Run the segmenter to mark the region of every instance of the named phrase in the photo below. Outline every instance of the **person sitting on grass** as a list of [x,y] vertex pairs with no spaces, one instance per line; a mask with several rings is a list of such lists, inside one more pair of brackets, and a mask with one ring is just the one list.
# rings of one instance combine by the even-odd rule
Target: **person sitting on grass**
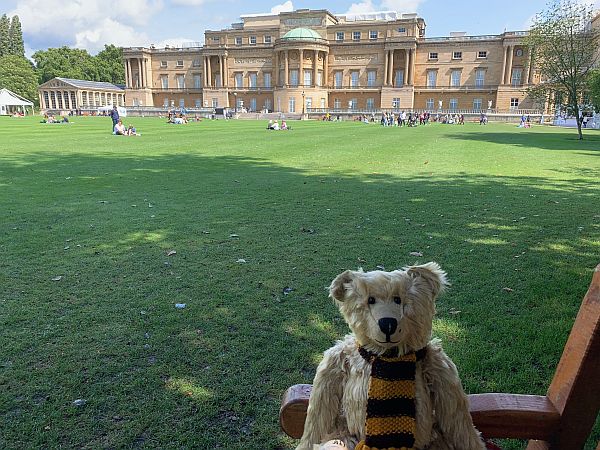
[[136,132],[136,128],[131,124],[130,124],[127,129],[127,135],[130,136],[140,136],[142,135]]
[[285,120],[282,120],[281,129],[282,130],[291,130],[291,127],[288,127],[287,124]]
[[113,134],[117,135],[121,135],[126,136],[127,134],[127,130],[120,119],[119,119],[117,123],[114,127]]

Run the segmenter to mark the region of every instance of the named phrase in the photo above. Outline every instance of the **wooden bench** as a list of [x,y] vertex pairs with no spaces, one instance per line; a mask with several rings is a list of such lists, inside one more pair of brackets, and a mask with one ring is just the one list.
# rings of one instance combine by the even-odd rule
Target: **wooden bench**
[[[600,402],[600,264],[595,269],[591,284],[581,305],[550,386],[545,396],[493,393],[469,395],[470,411],[475,425],[485,438],[506,438],[529,439],[527,450],[579,450],[583,448],[598,415]],[[294,438],[299,439],[302,435],[312,386],[304,384],[290,387],[284,395],[280,411],[280,425],[284,432]]]

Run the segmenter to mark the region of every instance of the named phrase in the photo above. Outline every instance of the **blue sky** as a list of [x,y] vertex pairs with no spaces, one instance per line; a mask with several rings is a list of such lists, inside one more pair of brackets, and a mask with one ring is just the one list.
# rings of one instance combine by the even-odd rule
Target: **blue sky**
[[[256,0],[251,2],[238,0],[1,0],[0,13],[11,15],[18,14],[22,23],[27,54],[31,55],[35,50],[65,45],[71,47],[84,48],[94,54],[106,44],[112,43],[123,46],[176,44],[182,42],[201,42],[206,29],[221,29],[239,20],[240,15],[246,14],[294,10],[302,8],[319,9],[325,8],[334,13],[381,11],[417,12],[427,23],[426,36],[447,36],[452,31],[466,31],[469,35],[498,34],[506,30],[522,30],[526,28],[533,15],[546,7],[546,0],[505,0],[501,1],[471,0],[361,0],[348,1]],[[600,0],[579,0],[585,2],[600,6]]]

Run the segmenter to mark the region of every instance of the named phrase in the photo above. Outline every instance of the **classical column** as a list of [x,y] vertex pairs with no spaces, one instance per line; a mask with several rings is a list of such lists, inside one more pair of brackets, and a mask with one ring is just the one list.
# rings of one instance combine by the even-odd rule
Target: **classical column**
[[394,49],[390,50],[389,65],[388,82],[390,86],[394,86]]
[[410,54],[410,50],[408,49],[404,49],[405,56],[404,77],[403,82],[403,86],[409,84],[409,71],[410,67],[409,64]]
[[147,58],[145,58],[143,59],[144,67],[144,73],[145,87],[149,88],[152,87],[150,81],[149,83],[148,74],[148,62]]
[[145,60],[144,58],[140,58],[140,63],[142,76],[141,77],[142,81],[141,83],[141,87],[144,88],[146,87],[146,81],[145,64]]
[[126,61],[126,63],[127,87],[131,88],[133,83],[132,82],[131,64],[131,60],[128,58]]
[[208,77],[207,60],[206,56],[203,56],[203,87],[207,87],[208,85]]
[[316,87],[317,86],[318,66],[318,54],[319,54],[318,50],[314,50],[313,69],[313,76],[312,85]]
[[211,55],[207,56],[207,76],[208,84],[211,88],[213,84],[212,81],[212,74],[211,59]]
[[509,51],[507,67],[507,74],[506,78],[507,78],[506,84],[511,84],[512,72],[513,57],[514,51],[514,46],[509,46]]
[[224,72],[224,68],[223,64],[224,64],[222,55],[219,55],[219,66],[220,76],[221,86],[222,88],[224,84],[223,80],[224,78],[223,74]]
[[304,86],[303,64],[304,56],[304,50],[300,48],[299,53],[299,84],[300,86]]
[[410,55],[410,65],[409,69],[410,73],[410,85],[414,85],[414,77],[416,65],[416,48],[414,49],[410,49],[409,53]]
[[285,49],[284,69],[284,85],[286,88],[289,84],[289,51]]
[[502,69],[502,77],[500,83],[501,84],[505,84],[506,75],[506,71],[507,53],[508,47],[504,47],[504,51]]
[[275,50],[274,56],[273,75],[273,79],[275,87],[278,87],[280,82],[279,77],[279,52]]
[[389,51],[385,51],[385,55],[384,72],[384,77],[383,86],[387,86],[388,84],[388,71],[389,55]]
[[226,52],[223,57],[223,71],[224,71],[222,75],[222,83],[224,87],[228,87],[228,55]]
[[328,62],[328,56],[329,56],[328,52],[324,52],[324,67],[323,82],[324,86],[328,87],[328,67],[329,69]]

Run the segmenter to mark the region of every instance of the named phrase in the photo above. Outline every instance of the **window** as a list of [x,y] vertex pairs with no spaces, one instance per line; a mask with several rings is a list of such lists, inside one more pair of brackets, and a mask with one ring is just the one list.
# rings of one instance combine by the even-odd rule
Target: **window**
[[427,73],[427,87],[436,87],[437,81],[437,71],[435,70],[428,70]]
[[401,108],[400,107],[400,98],[393,98],[392,103],[392,108],[397,109]]
[[249,87],[252,88],[256,88],[257,86],[257,73],[249,73]]
[[359,72],[357,71],[352,71],[351,74],[351,87],[359,87]]
[[167,61],[161,61],[160,66],[162,68],[166,68],[167,66]]
[[487,51],[478,51],[477,59],[478,58],[487,58]]
[[194,84],[194,88],[197,89],[201,88],[201,75],[199,74],[194,74],[193,76]]
[[257,41],[257,40],[256,36],[250,36],[249,40],[249,44],[252,45],[256,45]]
[[437,60],[438,58],[438,52],[429,52],[429,59],[432,60]]
[[235,87],[238,88],[242,88],[243,86],[243,74],[238,72],[239,73],[235,73],[234,77]]
[[242,109],[244,105],[244,100],[241,98],[237,98],[236,96],[236,108],[238,109]]
[[452,59],[462,59],[462,51],[454,51],[452,55]]
[[399,27],[398,30],[399,33],[406,33],[406,28],[404,27]]
[[450,99],[449,105],[449,109],[453,111],[456,111],[458,108],[458,100],[454,98],[452,99]]
[[511,83],[512,86],[520,86],[522,83],[522,75],[523,69],[521,68],[514,68],[512,72]]
[[306,102],[305,107],[306,105],[306,109],[308,109],[312,108],[312,97],[306,97],[305,102]]
[[290,97],[289,100],[289,113],[295,113],[295,99],[294,97]]
[[220,74],[216,74],[215,79],[215,86],[218,87],[222,87],[222,83],[221,76]]
[[179,101],[179,105],[182,109],[183,107],[184,109],[185,103],[184,99],[180,99]]
[[176,67],[180,68],[184,66],[183,60],[177,60]]
[[451,71],[451,75],[450,86],[455,87],[456,87],[460,86],[461,70],[456,70],[456,69]]
[[483,69],[478,69],[476,70],[475,79],[475,86],[480,87],[484,86],[485,84],[485,75],[486,71]]
[[325,98],[321,98],[320,101],[320,105],[321,109],[325,109],[326,107],[326,100]]
[[304,70],[303,79],[303,85],[306,86],[311,86],[312,84],[312,70]]
[[250,100],[250,104],[249,109],[251,112],[256,111],[257,102],[256,98],[251,98]]
[[343,41],[344,39],[344,32],[336,32],[336,41]]
[[473,110],[477,112],[481,111],[482,105],[482,99],[478,98],[477,98],[473,100]]
[[168,76],[166,75],[161,75],[160,77],[161,81],[161,85],[162,89],[168,89]]
[[218,103],[218,98],[212,98],[211,102],[212,108],[217,108],[219,104]]
[[522,57],[523,55],[523,49],[519,48],[517,50],[516,48],[515,55],[518,57]]
[[201,65],[201,60],[199,59],[194,59],[193,62],[193,67],[200,67]]
[[184,75],[178,75],[176,76],[177,82],[177,87],[178,89],[182,89],[185,88],[185,79]]
[[360,31],[356,31],[352,33],[352,37],[353,41],[360,41],[361,37],[361,33]]
[[322,86],[323,82],[323,71],[319,71],[317,72],[317,76],[316,85],[318,86]]
[[430,98],[426,100],[426,109],[431,110],[435,109],[434,108],[434,99],[432,98]]
[[358,109],[358,103],[356,98],[352,98],[348,103],[348,105],[349,109],[354,110]]
[[337,71],[336,73],[335,71],[334,82],[334,86],[337,88],[341,88],[343,84],[343,72],[341,71]]
[[166,108],[170,107],[169,106],[169,99],[167,98],[165,98],[163,103],[163,107]]
[[517,98],[511,98],[510,103],[510,108],[513,109],[517,109],[519,105],[519,99]]
[[370,87],[374,87],[376,84],[376,71],[373,70],[369,70],[367,73],[367,85]]
[[263,42],[266,44],[271,44],[272,42],[272,36],[268,35],[265,35],[263,39]]
[[264,87],[269,88],[271,87],[271,73],[269,72],[265,72],[264,75]]
[[242,37],[235,37],[235,45],[242,45]]
[[290,70],[290,82],[291,86],[298,86],[299,82],[299,74],[297,69],[292,69],[294,70]]
[[374,98],[367,98],[366,101],[366,109],[369,110],[373,110],[374,108]]
[[334,109],[341,109],[341,100],[339,98],[335,98],[334,101]]
[[220,41],[220,37],[216,36],[212,38],[213,42],[215,43],[219,43]]
[[404,84],[404,70],[396,70],[395,73],[395,87],[402,87]]
[[376,30],[373,30],[369,31],[369,39],[372,40],[376,40],[378,37],[378,32]]
[[264,109],[269,112],[273,111],[272,110],[272,101],[270,98],[266,98],[265,101],[264,105]]
[[195,102],[195,108],[201,108],[202,104],[201,105],[201,101],[200,99],[196,99]]

